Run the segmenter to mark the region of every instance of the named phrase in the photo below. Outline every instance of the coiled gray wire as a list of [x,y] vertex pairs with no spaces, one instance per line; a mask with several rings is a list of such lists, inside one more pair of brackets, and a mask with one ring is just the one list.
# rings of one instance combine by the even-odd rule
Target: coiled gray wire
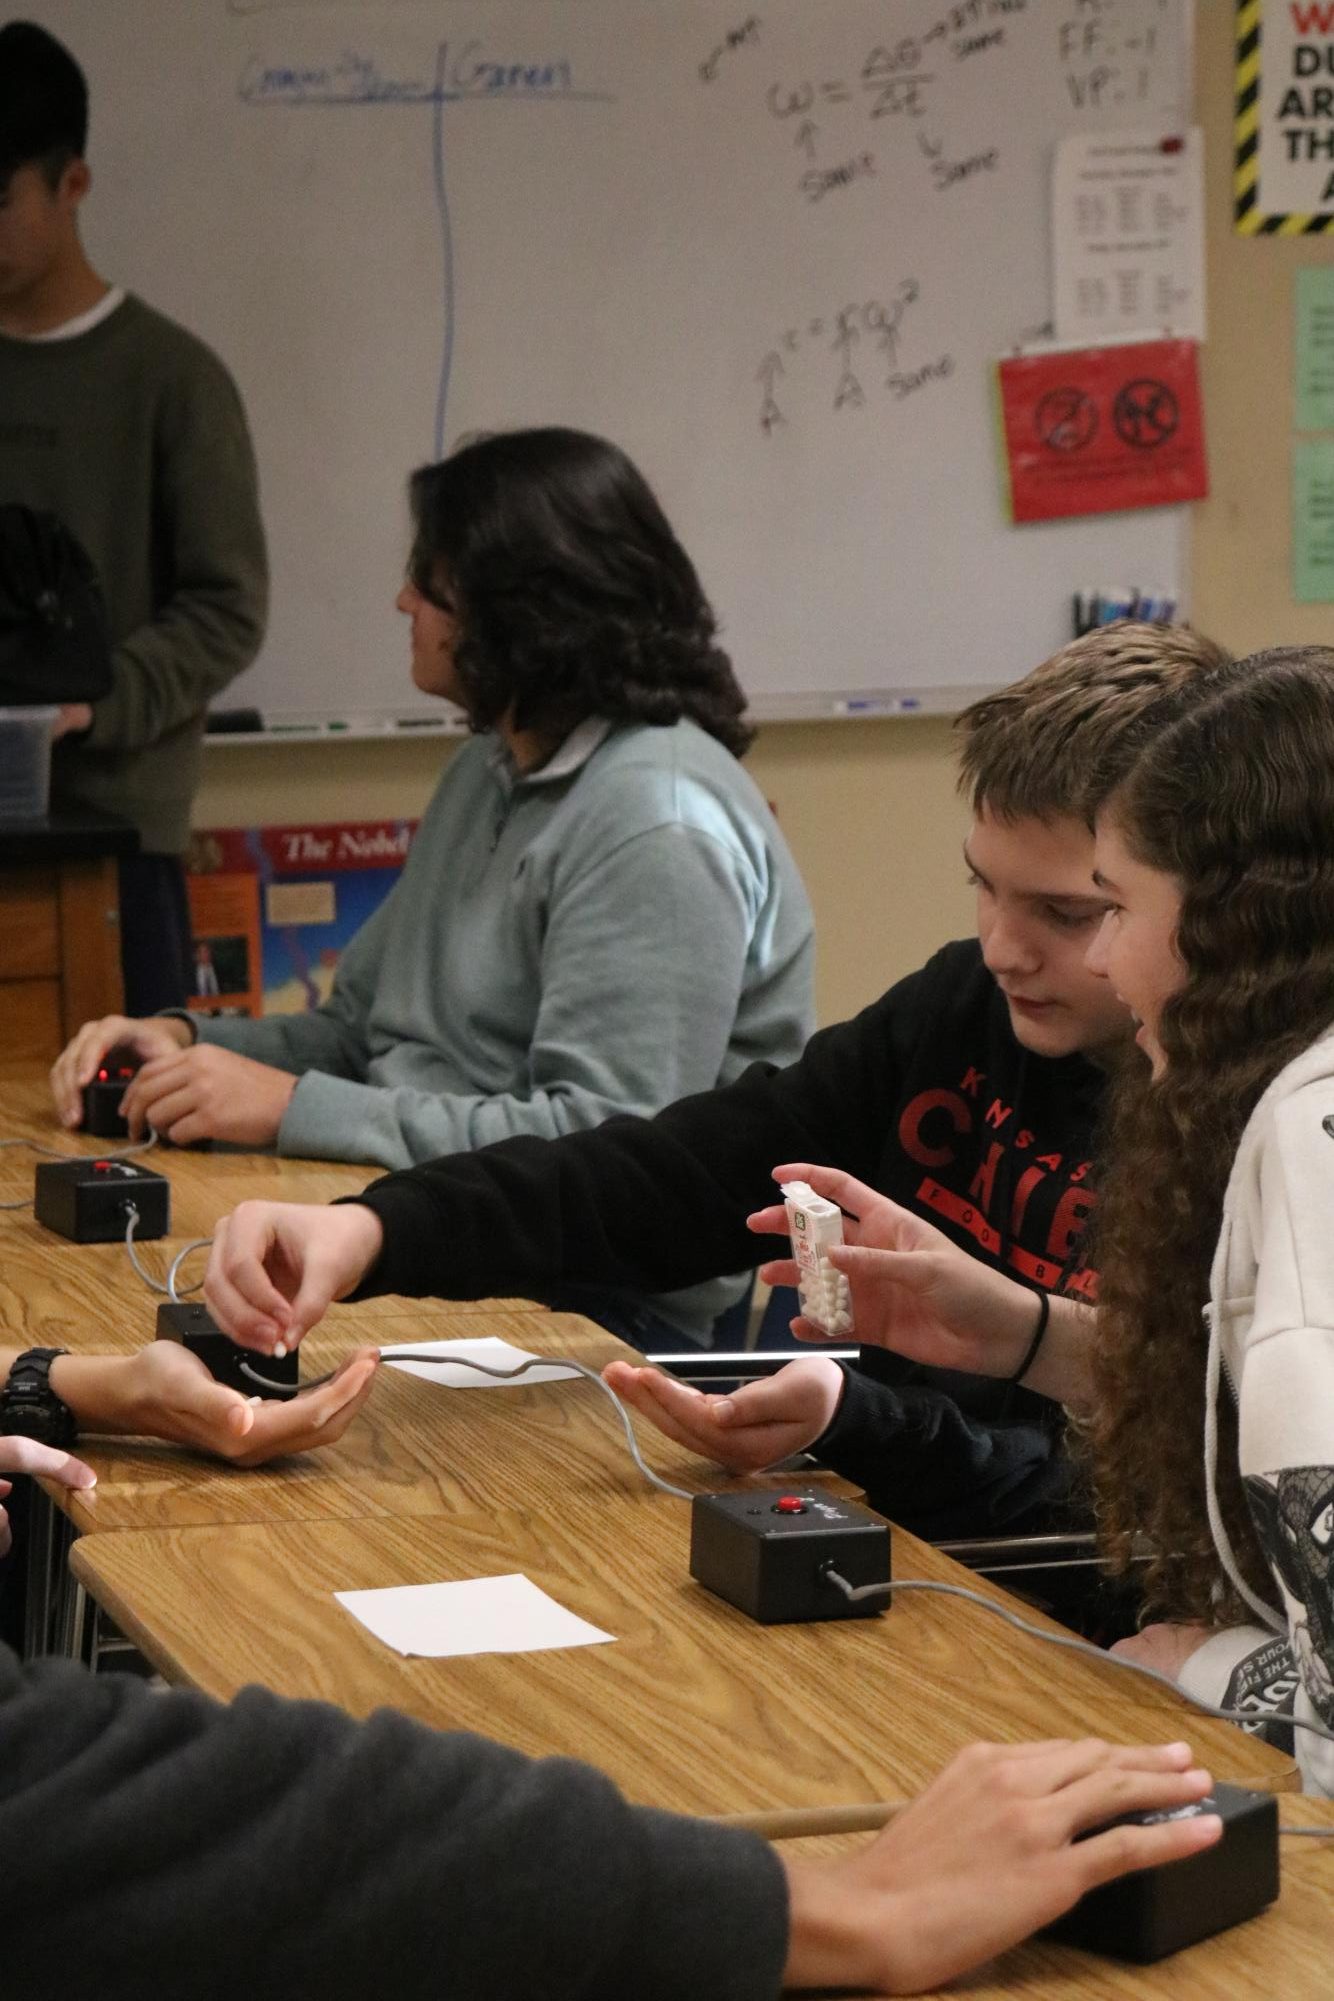
[[[389,1358],[391,1363],[414,1362],[429,1366],[459,1366],[500,1381],[514,1380],[539,1367],[555,1367],[572,1371],[595,1385],[614,1406],[622,1424],[628,1448],[636,1466],[647,1481],[662,1492],[687,1501],[693,1500],[694,1494],[661,1478],[644,1460],[626,1406],[597,1371],[579,1362],[562,1357],[534,1357],[511,1369],[500,1369],[468,1358],[402,1351]],[[273,1394],[291,1397],[319,1387],[331,1380],[336,1371],[297,1386],[279,1383],[262,1375],[247,1362],[241,1361],[241,1373]]]

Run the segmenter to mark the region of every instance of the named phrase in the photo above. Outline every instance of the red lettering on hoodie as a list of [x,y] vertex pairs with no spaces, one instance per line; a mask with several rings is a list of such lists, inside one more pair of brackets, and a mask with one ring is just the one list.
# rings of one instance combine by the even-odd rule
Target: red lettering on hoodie
[[961,1136],[972,1129],[972,1118],[968,1105],[954,1092],[942,1088],[919,1093],[905,1108],[899,1121],[899,1141],[910,1157],[921,1166],[938,1167],[950,1164],[955,1158],[955,1149],[948,1144],[931,1146],[923,1129],[933,1113],[943,1113],[948,1127]]

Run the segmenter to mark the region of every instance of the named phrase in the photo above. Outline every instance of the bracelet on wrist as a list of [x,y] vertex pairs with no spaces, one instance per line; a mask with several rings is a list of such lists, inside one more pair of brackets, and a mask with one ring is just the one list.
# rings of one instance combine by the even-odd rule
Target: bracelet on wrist
[[1050,1293],[1043,1291],[1038,1293],[1038,1311],[1036,1323],[1030,1342],[1018,1367],[1007,1380],[1010,1384],[1019,1384],[1033,1366],[1044,1339],[1050,1317],[1051,1301]]

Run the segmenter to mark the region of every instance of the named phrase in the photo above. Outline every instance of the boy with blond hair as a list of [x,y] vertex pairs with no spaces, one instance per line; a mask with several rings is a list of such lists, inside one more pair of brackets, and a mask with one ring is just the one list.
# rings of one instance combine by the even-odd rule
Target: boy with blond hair
[[[390,1292],[463,1298],[522,1292],[577,1311],[584,1284],[667,1290],[756,1260],[747,1214],[773,1202],[773,1174],[785,1162],[835,1164],[903,1207],[925,1242],[940,1237],[1043,1294],[1092,1298],[1097,1280],[1078,1252],[1095,1199],[1091,1157],[1109,1062],[1129,1036],[1129,1015],[1083,957],[1105,907],[1092,882],[1092,816],[1187,683],[1224,663],[1223,650],[1187,629],[1121,622],[1072,642],[1017,684],[979,702],[960,716],[961,788],[974,813],[963,856],[977,891],[978,938],[951,944],[852,1020],[820,1032],[790,1068],[755,1065],[733,1085],[678,1102],[650,1121],[623,1119],[551,1143],[522,1139],[395,1173],[332,1209],[247,1202],[219,1229],[207,1288],[213,1313],[238,1339],[262,1348],[299,1339],[333,1298]],[[1063,1510],[1068,1482],[1059,1407],[1021,1384],[921,1367],[877,1347],[852,1368],[815,1354],[725,1397],[707,1397],[657,1371],[612,1364],[608,1381],[667,1432],[728,1467],[751,1470],[806,1448],[862,1486],[881,1511],[932,1540],[1047,1527]]]

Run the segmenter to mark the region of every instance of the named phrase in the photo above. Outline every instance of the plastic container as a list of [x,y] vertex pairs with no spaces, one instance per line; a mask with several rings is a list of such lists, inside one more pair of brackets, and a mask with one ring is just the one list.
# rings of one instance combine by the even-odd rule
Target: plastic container
[[53,731],[60,710],[54,706],[28,706],[24,707],[0,707],[0,823],[45,819],[48,809]]

